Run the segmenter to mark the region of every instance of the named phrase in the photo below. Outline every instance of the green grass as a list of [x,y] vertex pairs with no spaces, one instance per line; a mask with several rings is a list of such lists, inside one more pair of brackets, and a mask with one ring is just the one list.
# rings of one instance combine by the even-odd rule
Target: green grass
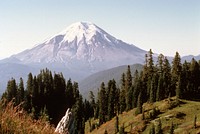
[[[162,123],[162,127],[164,134],[168,134],[172,121],[175,127],[174,133],[177,134],[193,134],[200,133],[200,102],[190,101],[184,100],[180,100],[180,105],[176,105],[176,99],[171,97],[170,101],[167,99],[154,103],[155,104],[146,103],[142,106],[145,111],[145,117],[147,118],[152,110],[154,108],[155,108],[161,112],[153,119],[148,119],[142,120],[142,114],[135,116],[135,109],[133,109],[120,115],[119,116],[119,126],[122,126],[124,123],[125,129],[125,131],[131,133],[137,133],[148,134],[151,126],[154,122],[155,128],[157,124],[156,121],[159,117],[160,118]],[[91,134],[103,134],[106,129],[108,133],[113,134],[115,133],[115,118],[111,119],[113,120],[107,122],[99,127],[99,128],[92,131]],[[197,117],[197,127],[195,130],[193,127],[195,114]],[[86,128],[85,133],[90,133],[89,130],[88,122],[86,122]]]

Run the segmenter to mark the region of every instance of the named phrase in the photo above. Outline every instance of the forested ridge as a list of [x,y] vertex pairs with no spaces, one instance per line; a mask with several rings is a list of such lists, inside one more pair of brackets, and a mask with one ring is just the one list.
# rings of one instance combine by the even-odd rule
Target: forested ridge
[[106,86],[103,81],[99,90],[96,102],[94,109],[94,118],[98,118],[100,125],[112,119],[112,118],[125,111],[128,111],[134,108],[138,108],[137,109],[135,114],[139,114],[142,113],[142,107],[143,103],[147,102],[152,103],[171,97],[176,96],[177,100],[177,103],[179,103],[179,99],[194,100],[200,100],[200,61],[196,61],[195,59],[191,59],[191,62],[184,61],[182,64],[181,57],[177,51],[171,65],[168,60],[164,55],[160,54],[156,62],[154,61],[152,49],[145,56],[145,63],[142,71],[140,72],[136,71],[132,77],[129,65],[125,74],[124,72],[121,77],[121,87],[116,89],[115,81],[114,79],[109,81]]
[[154,61],[152,49],[145,56],[145,63],[142,70],[139,73],[136,69],[133,76],[130,70],[130,66],[128,66],[126,71],[122,74],[121,79],[120,87],[117,87],[114,78],[107,83],[102,82],[98,90],[98,94],[96,97],[91,90],[89,97],[89,100],[84,100],[79,91],[78,82],[72,82],[71,78],[66,81],[62,74],[63,73],[53,73],[47,69],[41,70],[40,74],[33,76],[30,72],[26,85],[21,77],[19,83],[16,83],[16,79],[12,79],[8,81],[6,92],[2,95],[2,99],[6,99],[7,102],[13,101],[15,106],[21,104],[22,108],[26,110],[28,113],[32,114],[34,119],[38,119],[44,115],[51,124],[57,125],[58,122],[66,112],[67,108],[71,108],[74,116],[73,129],[70,133],[84,133],[85,123],[88,120],[95,119],[99,120],[97,124],[90,123],[90,131],[91,131],[106,122],[117,116],[125,111],[128,111],[134,108],[137,108],[135,114],[140,114],[143,112],[142,105],[146,102],[152,103],[171,97],[176,96],[177,104],[179,103],[179,99],[195,100],[199,101],[200,97],[200,62],[193,59],[189,62],[185,61],[181,62],[181,57],[177,51],[173,59],[172,63],[169,63],[168,58],[161,54],[158,56],[157,61]]

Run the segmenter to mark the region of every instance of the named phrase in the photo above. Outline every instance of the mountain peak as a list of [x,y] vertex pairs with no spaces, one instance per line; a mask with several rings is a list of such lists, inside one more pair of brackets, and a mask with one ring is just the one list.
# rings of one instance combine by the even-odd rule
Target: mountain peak
[[69,26],[64,30],[57,35],[62,35],[66,36],[64,38],[64,40],[67,40],[69,42],[73,41],[76,37],[79,39],[83,38],[83,36],[86,36],[87,39],[87,37],[90,38],[96,34],[98,32],[104,32],[104,31],[94,24],[90,22],[78,22],[74,23]]

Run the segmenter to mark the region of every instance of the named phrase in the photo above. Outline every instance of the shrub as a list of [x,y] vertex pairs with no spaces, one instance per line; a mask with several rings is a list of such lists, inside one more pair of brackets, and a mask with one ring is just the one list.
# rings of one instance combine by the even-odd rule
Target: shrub
[[49,123],[42,119],[37,120],[33,120],[30,115],[27,114],[20,106],[21,105],[15,106],[13,105],[12,101],[6,104],[5,101],[1,101],[0,104],[0,133],[8,134],[12,133],[19,134],[31,133],[44,134],[53,134],[55,130],[55,128],[49,124]]

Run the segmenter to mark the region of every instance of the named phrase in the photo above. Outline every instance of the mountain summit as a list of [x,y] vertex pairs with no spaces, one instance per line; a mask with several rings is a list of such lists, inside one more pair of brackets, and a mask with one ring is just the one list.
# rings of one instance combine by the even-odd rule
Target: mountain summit
[[[82,69],[88,69],[93,72],[95,72],[117,66],[126,64],[141,63],[143,62],[145,51],[140,49],[133,45],[128,44],[122,41],[117,39],[106,32],[94,24],[89,22],[78,22],[73,24],[68,27],[63,31],[59,33],[42,43],[38,45],[31,49],[25,51],[13,56],[12,57],[18,60],[24,64],[51,64],[54,66],[59,64],[61,64],[71,70]],[[56,63],[55,65],[52,63]]]

